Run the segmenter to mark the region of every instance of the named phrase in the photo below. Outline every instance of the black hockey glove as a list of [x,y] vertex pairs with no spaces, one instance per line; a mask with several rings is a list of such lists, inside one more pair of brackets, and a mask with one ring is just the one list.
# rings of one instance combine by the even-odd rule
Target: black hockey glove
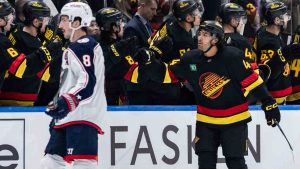
[[121,59],[129,55],[130,56],[131,56],[135,53],[137,49],[136,49],[138,45],[138,40],[136,36],[121,40],[111,45],[109,49],[111,60],[115,63],[119,62]]
[[43,63],[47,63],[51,61],[52,59],[52,57],[50,51],[44,46],[42,46],[34,53],[39,56]]
[[265,64],[259,64],[258,66],[260,73],[259,73],[262,78],[263,78],[264,82],[267,82],[270,77],[271,73],[271,69],[269,65]]
[[140,64],[144,65],[146,64],[150,64],[156,56],[154,55],[156,55],[154,51],[146,48],[140,48],[133,57],[135,61],[139,63]]
[[42,36],[40,36],[40,37],[42,41],[47,41],[45,42],[50,43],[56,39],[61,39],[60,35],[59,37],[58,34],[59,29],[58,27],[60,15],[58,14],[50,18],[48,25],[46,25],[45,30],[46,31],[42,32]]
[[55,119],[61,119],[67,116],[68,113],[74,111],[79,103],[79,100],[74,95],[70,94],[63,94],[56,100],[58,101],[53,101],[48,104],[47,109],[45,112],[45,113]]
[[161,57],[169,54],[173,47],[173,43],[172,39],[168,36],[166,36],[161,38],[161,37],[154,40],[153,39],[152,45],[151,43],[149,49],[155,52],[155,56],[157,57]]
[[265,113],[265,117],[267,121],[267,124],[272,126],[273,127],[277,126],[276,125],[275,121],[277,121],[279,123],[281,118],[280,113],[280,111],[276,102],[273,98],[271,99],[269,99],[262,101],[262,105],[261,107],[262,109]]
[[293,43],[291,44],[286,46],[282,48],[281,49],[282,54],[288,62],[289,61],[293,60],[293,58],[299,58],[300,56],[300,43]]
[[56,51],[62,50],[62,42],[54,42],[47,44],[47,46],[42,46],[34,53],[39,56],[42,61],[42,62],[47,63],[51,62],[53,60],[52,56],[53,57],[57,56],[54,54],[58,52]]

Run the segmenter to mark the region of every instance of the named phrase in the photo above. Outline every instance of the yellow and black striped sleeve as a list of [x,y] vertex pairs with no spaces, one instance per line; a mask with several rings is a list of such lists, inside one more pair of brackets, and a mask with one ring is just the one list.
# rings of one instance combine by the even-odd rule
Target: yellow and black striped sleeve
[[230,76],[235,78],[240,84],[245,97],[249,94],[249,92],[257,87],[262,84],[263,84],[263,80],[259,75],[259,74],[254,71],[252,65],[245,58],[241,57],[238,55],[236,55],[236,56],[229,59],[229,67],[228,69],[231,75]]

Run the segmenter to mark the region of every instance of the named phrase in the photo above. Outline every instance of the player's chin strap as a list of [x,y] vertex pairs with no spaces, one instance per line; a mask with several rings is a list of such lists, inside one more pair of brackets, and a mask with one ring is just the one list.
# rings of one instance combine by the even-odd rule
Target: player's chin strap
[[8,17],[7,16],[0,18],[2,19],[7,23],[5,25],[0,27],[1,31],[1,32],[5,32],[5,28],[8,24]]
[[38,26],[36,26],[32,23],[34,22],[31,22],[31,26],[33,26],[36,30],[38,35],[39,34],[41,33],[41,29],[43,25],[43,23]]
[[204,54],[208,52],[208,51],[214,46],[210,44],[210,46],[207,50],[203,51]]
[[208,52],[213,46],[214,46],[216,45],[212,45],[213,38],[210,42],[210,45],[208,49],[202,52],[204,53],[204,54]]
[[[213,34],[213,38],[211,39],[209,48],[207,50],[203,51],[204,54],[208,52],[209,50],[210,52],[210,50],[213,46],[217,46],[216,45],[212,45],[212,42],[216,37],[217,39],[216,34]],[[218,44],[220,39],[218,37],[218,42],[217,42]]]
[[72,29],[71,35],[70,38],[70,42],[73,42],[73,39],[72,41],[75,31],[83,27],[81,26],[80,26],[76,28],[72,27],[72,22],[69,22],[69,28]]
[[3,34],[5,31],[4,26],[2,27],[0,27],[0,30]]

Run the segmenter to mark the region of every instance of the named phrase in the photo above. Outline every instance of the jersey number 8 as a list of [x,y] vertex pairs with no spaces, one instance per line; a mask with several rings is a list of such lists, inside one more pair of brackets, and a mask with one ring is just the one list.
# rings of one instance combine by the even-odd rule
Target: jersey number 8
[[83,55],[83,64],[87,67],[91,66],[91,60],[89,55]]
[[7,51],[12,58],[13,58],[19,55],[17,51],[13,48],[8,48]]

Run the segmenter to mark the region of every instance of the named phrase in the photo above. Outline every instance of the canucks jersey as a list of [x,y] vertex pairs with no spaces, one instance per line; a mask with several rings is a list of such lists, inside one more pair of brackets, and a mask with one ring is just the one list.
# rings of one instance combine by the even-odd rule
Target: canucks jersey
[[[197,48],[197,44],[194,40],[192,36],[192,31],[188,32],[178,24],[178,20],[172,19],[168,22],[167,21],[163,27],[156,33],[154,37],[159,36],[157,37],[164,36],[168,36],[172,39],[173,43],[172,51],[169,53],[161,57],[162,61],[167,63],[172,61],[174,59],[179,59],[183,57],[184,53],[193,49]],[[140,67],[136,64],[133,64],[125,76],[125,80],[129,81],[133,83],[144,83],[149,79],[147,75],[143,73],[142,72],[142,70],[137,69]],[[141,72],[143,74],[142,76],[140,76]],[[167,80],[166,83],[168,83]]]
[[56,122],[55,128],[59,128],[74,124],[86,124],[96,128],[100,134],[102,131],[100,127],[104,113],[106,112],[107,106],[104,90],[104,75],[105,71],[104,64],[104,58],[102,50],[100,46],[93,38],[88,36],[84,36],[72,44],[64,51],[62,59],[61,76],[61,80],[59,92],[59,96],[66,93],[75,95],[80,101],[78,107],[74,111],[69,113],[66,117]]
[[275,98],[277,103],[283,103],[285,99],[292,91],[291,83],[290,70],[289,64],[284,57],[278,50],[285,45],[280,34],[276,35],[269,32],[265,29],[262,29],[257,35],[254,45],[254,49],[256,50],[257,59],[257,63],[265,63],[269,65],[271,69],[271,74],[269,79],[266,84],[271,95]]
[[8,70],[14,59],[14,57],[16,57],[19,55],[15,53],[15,49],[13,48],[11,43],[6,37],[4,34],[0,33],[0,55],[1,59],[0,66],[0,90],[2,85],[2,84],[4,80],[4,76],[5,76],[7,70]]
[[193,49],[197,48],[197,44],[194,40],[191,31],[187,32],[185,29],[180,26],[177,20],[172,20],[171,22],[167,22],[159,31],[158,34],[164,34],[164,32],[172,39],[173,43],[173,47],[171,53],[163,57],[162,56],[162,61],[167,62],[169,62],[173,60],[173,59],[177,59],[181,58],[184,54],[184,53]]
[[[4,79],[5,75],[8,76],[8,73],[19,78],[29,77],[34,76],[48,66],[39,58],[39,56],[34,53],[27,55],[23,54],[25,53],[20,53],[13,45],[11,41],[2,33],[0,33],[0,55],[1,59],[0,66],[0,90]],[[13,41],[16,39],[12,39]],[[12,35],[11,38],[13,38]]]
[[164,80],[166,73],[170,75],[171,79],[187,80],[191,85],[194,91],[197,103],[197,122],[210,125],[227,125],[239,123],[247,123],[252,119],[248,109],[248,105],[246,97],[251,90],[263,84],[263,80],[258,74],[254,72],[249,62],[246,61],[241,51],[234,47],[228,46],[224,46],[223,49],[219,49],[218,53],[212,57],[205,57],[201,51],[197,49],[191,51],[185,54],[184,57],[179,60],[175,60],[171,64],[167,65],[161,62],[159,64],[155,62],[147,66],[149,71],[153,74],[152,78],[153,80],[162,82]]
[[[299,75],[300,71],[300,59],[296,57],[299,57],[297,56],[292,56],[295,58],[291,61],[290,68],[291,78],[292,88],[292,92],[287,98],[287,104],[299,104],[300,98],[300,79]],[[300,27],[298,26],[296,33],[294,37],[294,43],[299,43],[300,41]]]
[[235,33],[225,33],[225,40],[228,45],[233,46],[243,51],[244,52],[244,56],[250,59],[251,61],[255,62],[256,58],[256,54],[254,52],[252,48],[252,46],[248,40],[248,39],[238,33],[234,32]]
[[[0,105],[21,106],[33,106],[34,101],[36,100],[39,89],[41,83],[41,79],[37,76],[26,77],[20,78],[12,75],[8,75],[5,79],[1,90],[0,99]],[[29,55],[39,49],[42,44],[39,39],[22,30],[19,29],[9,34],[8,38],[16,49],[20,52],[26,54],[24,55]],[[36,63],[36,65],[40,65],[40,58],[33,58],[31,66],[34,67]]]

